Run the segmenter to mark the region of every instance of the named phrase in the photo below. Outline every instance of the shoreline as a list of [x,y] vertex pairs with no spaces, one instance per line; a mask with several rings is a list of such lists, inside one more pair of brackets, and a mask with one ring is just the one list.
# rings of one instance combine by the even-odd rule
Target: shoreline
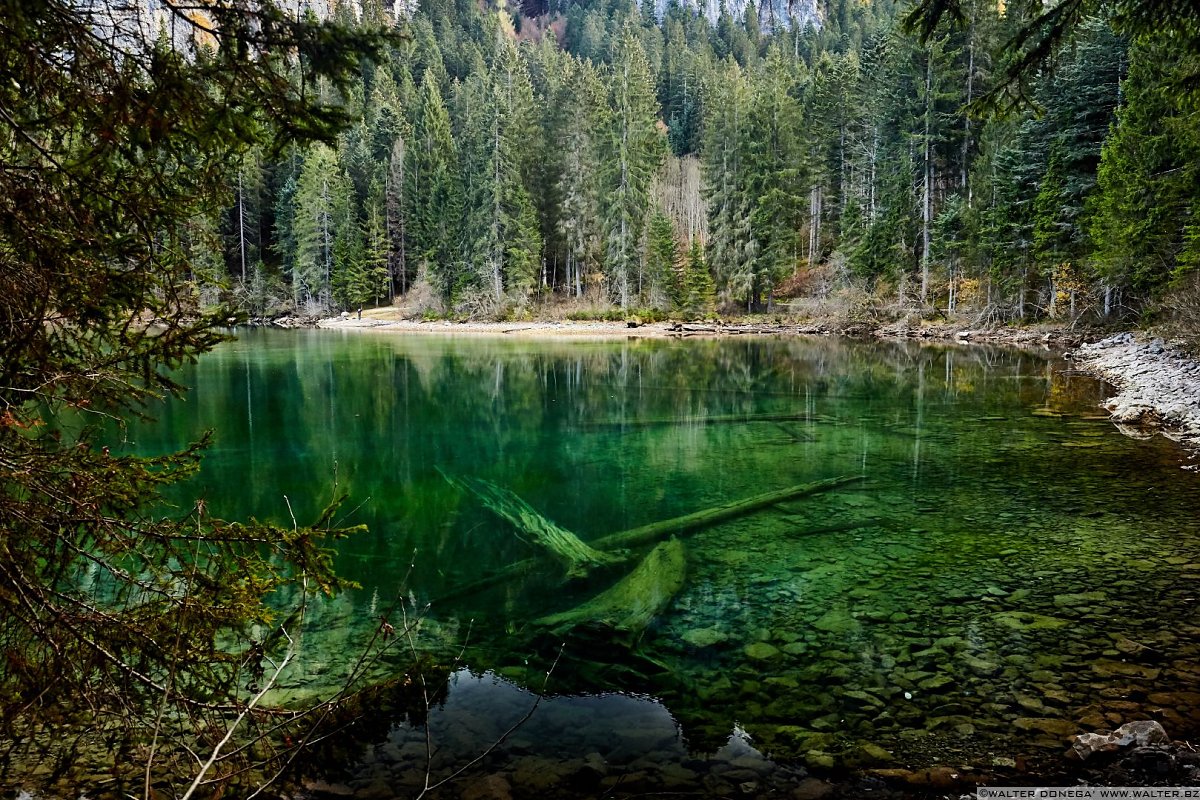
[[[916,326],[901,322],[879,325],[834,319],[814,319],[802,321],[754,320],[678,322],[542,320],[505,322],[467,322],[410,320],[377,311],[360,319],[347,315],[322,319],[306,324],[320,329],[398,334],[594,341],[645,339],[720,338],[738,336],[842,336],[863,339],[1035,348],[1061,352],[1079,371],[1111,384],[1117,391],[1101,405],[1124,434],[1137,438],[1148,438],[1159,433],[1179,443],[1192,458],[1200,456],[1200,361],[1157,338],[1126,331],[1101,338],[1103,332],[1072,330],[1063,326],[1004,327],[979,329],[947,323],[922,323]],[[1200,463],[1184,465],[1183,469],[1200,470]]]
[[[1118,391],[1101,405],[1110,413],[1112,420],[1123,433],[1138,438],[1147,438],[1159,433],[1179,443],[1193,459],[1200,455],[1200,361],[1160,339],[1123,332],[1093,343],[1085,343],[1068,355],[1081,369],[1113,385]],[[1188,470],[1200,470],[1200,462],[1182,466]]]
[[877,325],[832,319],[816,319],[792,322],[774,321],[711,321],[679,322],[544,320],[503,322],[458,322],[443,320],[424,321],[364,315],[361,320],[351,316],[332,317],[293,325],[291,319],[275,327],[314,327],[326,330],[346,330],[425,335],[499,336],[580,340],[649,339],[743,336],[794,336],[798,335],[841,336],[890,340],[936,341],[964,344],[988,344],[1004,346],[1034,346],[1067,351],[1097,337],[1059,327],[1045,326],[1025,328],[1008,327],[981,329],[945,323],[933,323],[911,326],[904,323]]

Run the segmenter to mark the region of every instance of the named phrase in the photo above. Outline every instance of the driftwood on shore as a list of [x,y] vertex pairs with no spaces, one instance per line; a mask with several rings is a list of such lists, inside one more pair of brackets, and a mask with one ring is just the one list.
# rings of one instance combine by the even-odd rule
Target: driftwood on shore
[[673,538],[656,546],[633,570],[608,589],[570,610],[550,615],[534,620],[534,625],[564,632],[579,625],[596,624],[627,633],[638,634],[660,613],[667,607],[683,586],[686,572],[686,560],[682,541]]
[[[606,555],[618,561],[621,557],[610,551],[626,550],[676,536],[684,536],[714,525],[784,502],[820,493],[865,480],[865,476],[843,476],[790,487],[753,496],[719,506],[601,537],[588,546],[597,551],[609,551]],[[505,582],[528,571],[541,563],[539,559],[531,558],[517,562],[461,587],[438,599],[443,602],[474,594]]]

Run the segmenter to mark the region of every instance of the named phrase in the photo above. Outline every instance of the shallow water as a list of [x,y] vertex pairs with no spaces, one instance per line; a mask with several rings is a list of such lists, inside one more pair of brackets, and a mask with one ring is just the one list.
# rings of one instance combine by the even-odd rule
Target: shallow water
[[[312,519],[335,491],[349,492],[344,521],[370,526],[339,550],[339,571],[363,586],[315,610],[304,633],[301,665],[283,681],[283,696],[319,694],[337,685],[382,614],[400,628],[403,612],[423,615],[412,644],[440,664],[426,678],[441,694],[428,716],[434,779],[481,753],[511,725],[533,712],[459,787],[500,774],[516,793],[577,793],[600,785],[621,791],[725,789],[790,780],[789,766],[977,764],[1004,767],[1019,753],[1061,750],[1068,734],[1152,716],[1179,739],[1200,730],[1200,631],[1194,613],[1200,590],[1200,476],[1179,470],[1182,455],[1167,441],[1127,439],[1097,411],[1104,388],[1049,355],[1011,350],[816,339],[591,342],[249,331],[184,373],[192,393],[160,410],[158,424],[127,429],[130,448],[161,453],[213,427],[217,437],[200,476],[179,497],[204,496],[213,514],[277,519]],[[687,536],[684,588],[637,642],[595,631],[561,640],[536,632],[529,620],[579,604],[623,575],[619,567],[583,585],[562,582],[562,570],[547,563],[491,589],[442,601],[461,586],[537,552],[475,497],[451,486],[442,475],[481,478],[511,490],[550,520],[586,540],[778,488],[839,476],[861,476],[864,482],[776,506]],[[406,796],[423,780],[427,758],[425,716],[382,713],[346,778],[357,788]],[[399,675],[412,661],[406,640],[385,659],[377,675]]]

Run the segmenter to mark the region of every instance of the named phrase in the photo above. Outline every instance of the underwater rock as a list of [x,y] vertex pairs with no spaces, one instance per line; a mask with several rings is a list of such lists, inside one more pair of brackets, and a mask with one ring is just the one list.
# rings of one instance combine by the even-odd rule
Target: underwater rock
[[1159,722],[1148,720],[1141,720],[1128,723],[1109,734],[1095,733],[1085,733],[1072,737],[1071,756],[1084,760],[1097,753],[1113,752],[1130,746],[1143,747],[1153,744],[1167,743],[1171,740]]
[[1091,664],[1092,671],[1101,678],[1112,678],[1116,677],[1139,678],[1151,681],[1157,680],[1161,676],[1162,669],[1120,661],[1102,659]]
[[389,783],[382,779],[378,779],[355,790],[354,797],[360,800],[389,800],[395,796],[394,791]]
[[940,673],[917,683],[917,686],[921,689],[928,692],[936,692],[956,682],[952,676],[944,673]]
[[691,630],[683,634],[682,639],[689,644],[698,648],[707,648],[727,642],[729,638],[728,635],[715,628],[704,628]]
[[778,648],[766,642],[756,642],[745,646],[744,651],[747,657],[753,660],[760,661],[766,661],[773,660],[780,657],[782,653]]
[[994,621],[1004,627],[1017,631],[1057,630],[1070,624],[1068,621],[1054,617],[1023,611],[1002,611],[992,615]]
[[860,764],[867,764],[888,763],[896,760],[891,752],[873,743],[862,743],[858,749],[858,760]]
[[973,725],[973,721],[969,716],[954,714],[953,715],[937,716],[932,716],[926,719],[925,726],[927,730],[932,731],[946,728],[955,729],[964,725]]
[[830,794],[835,789],[832,785],[818,779],[809,777],[802,780],[792,791],[790,795],[791,800],[820,800]]
[[1017,694],[1015,697],[1017,705],[1027,711],[1040,714],[1046,712],[1046,708],[1044,704],[1036,698],[1021,694]]
[[502,775],[494,774],[476,780],[464,789],[462,795],[462,800],[512,800],[512,787]]
[[867,692],[860,690],[849,690],[842,693],[843,697],[854,700],[863,705],[876,708],[880,707],[884,704],[881,699]]
[[1058,705],[1069,705],[1071,702],[1071,697],[1066,691],[1047,687],[1034,687],[1039,689],[1042,695],[1046,700]]
[[850,613],[847,609],[831,609],[814,622],[813,626],[819,630],[837,634],[855,633],[861,630],[861,625]]
[[1103,592],[1095,591],[1089,592],[1056,594],[1053,599],[1055,606],[1062,608],[1067,608],[1074,609],[1085,608],[1091,604],[1097,602],[1102,602],[1107,599],[1107,595]]
[[1013,721],[1013,726],[1019,730],[1045,733],[1052,736],[1065,737],[1075,733],[1079,728],[1073,721],[1054,718],[1035,718],[1023,717]]
[[963,782],[963,776],[959,770],[945,766],[934,766],[927,769],[919,770],[897,769],[881,769],[871,770],[871,774],[884,778],[890,781],[907,784],[908,786],[929,789],[949,790],[960,786]]
[[702,683],[696,689],[697,695],[703,700],[707,700],[732,689],[732,683],[728,677],[722,675],[708,683]]
[[1128,655],[1140,655],[1150,650],[1146,646],[1122,636],[1116,638],[1115,645],[1116,649],[1121,653]]
[[353,795],[355,791],[350,787],[342,783],[330,784],[323,780],[305,780],[303,783],[304,788],[322,800],[326,800],[327,798],[346,797]]
[[845,651],[832,649],[821,652],[821,657],[827,660],[837,662],[857,661],[858,656]]
[[975,673],[984,676],[990,676],[996,674],[1000,669],[1000,665],[990,661],[967,654],[961,656],[962,661]]
[[1170,707],[1191,709],[1200,708],[1200,692],[1188,691],[1180,691],[1176,692],[1159,692],[1148,694],[1148,700],[1153,704]]

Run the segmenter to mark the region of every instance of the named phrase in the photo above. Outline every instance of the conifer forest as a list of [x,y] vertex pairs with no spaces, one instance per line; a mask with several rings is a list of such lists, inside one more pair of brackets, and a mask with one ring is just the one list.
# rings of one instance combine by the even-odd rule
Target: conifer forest
[[1200,630],[1195,618],[1200,562],[1200,10],[1189,0],[0,0],[0,797],[564,800],[653,796],[930,799],[996,786],[1196,786],[1200,780]]
[[843,296],[969,313],[989,322],[1129,316],[1194,280],[1200,245],[1197,216],[1200,131],[1189,81],[1196,65],[1172,56],[1171,33],[1132,35],[1098,8],[1052,42],[1036,69],[1013,70],[1023,51],[1010,46],[1027,20],[1000,2],[971,2],[923,35],[903,23],[909,8],[889,0],[840,0],[789,15],[750,3],[739,11],[624,0],[514,6],[423,0],[408,11],[334,4],[333,16],[347,26],[395,26],[401,35],[340,90],[320,84],[321,100],[345,107],[353,122],[333,143],[254,153],[241,163],[218,231],[223,247],[206,251],[210,279],[233,288],[244,310],[260,316],[285,307],[320,314],[409,297],[418,313],[501,319],[554,299],[585,298],[620,310],[771,312],[790,298]]

